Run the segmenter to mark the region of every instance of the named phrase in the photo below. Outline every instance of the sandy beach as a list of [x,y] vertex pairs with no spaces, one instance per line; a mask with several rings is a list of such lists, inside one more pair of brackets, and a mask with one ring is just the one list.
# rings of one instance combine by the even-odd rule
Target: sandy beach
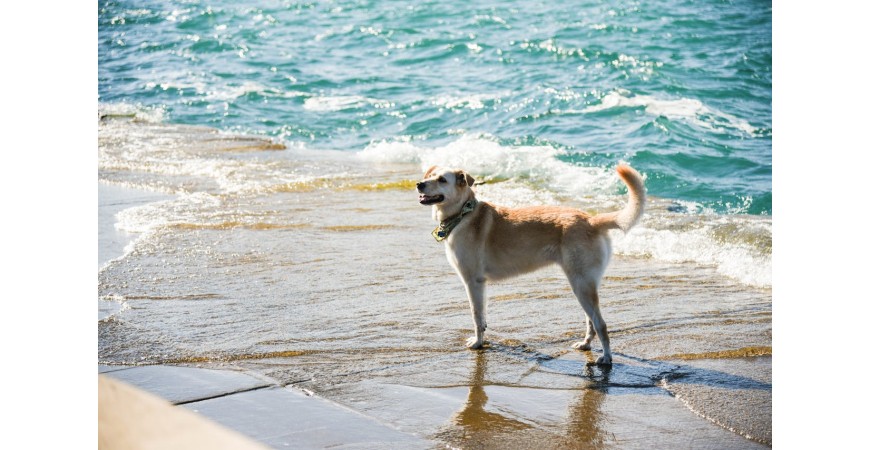
[[[617,255],[606,273],[601,295],[614,349],[613,367],[590,365],[601,351],[596,341],[591,352],[578,352],[569,347],[582,333],[582,316],[561,273],[552,268],[491,286],[488,345],[481,351],[469,351],[461,345],[471,328],[462,286],[444,259],[443,250],[429,235],[433,224],[428,209],[417,205],[412,189],[417,166],[366,162],[339,155],[313,155],[298,151],[239,148],[238,139],[180,127],[122,123],[101,125],[103,158],[115,161],[128,143],[112,140],[114,126],[129,142],[155,139],[177,152],[235,166],[242,163],[255,173],[287,165],[280,173],[330,173],[246,195],[229,195],[194,176],[176,182],[197,188],[189,192],[147,194],[118,182],[118,173],[103,169],[100,184],[100,372],[152,392],[271,447],[322,448],[336,443],[319,440],[325,434],[352,448],[380,448],[363,430],[376,425],[395,432],[395,449],[412,445],[427,448],[754,448],[771,446],[771,290],[749,287],[718,273],[714,267]],[[177,377],[175,368],[225,372],[260,381],[255,390],[242,389],[233,381],[213,392],[179,400],[170,393],[180,386],[193,392],[210,384],[197,376]],[[306,404],[324,402],[323,423],[309,423],[289,433],[286,418],[298,410],[286,396]],[[479,186],[481,196],[496,197],[510,186],[500,183]],[[668,215],[667,203],[651,202],[648,216]],[[349,428],[341,417],[349,412],[362,421],[359,428]],[[159,377],[138,375],[158,368]],[[138,224],[158,220],[164,221],[150,228]]]

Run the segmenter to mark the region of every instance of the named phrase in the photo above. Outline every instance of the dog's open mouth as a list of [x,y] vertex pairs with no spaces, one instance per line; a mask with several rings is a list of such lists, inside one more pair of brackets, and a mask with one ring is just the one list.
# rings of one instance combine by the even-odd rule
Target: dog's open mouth
[[425,205],[430,205],[440,203],[446,198],[442,195],[435,195],[431,196],[423,194],[420,194],[419,199],[419,203]]

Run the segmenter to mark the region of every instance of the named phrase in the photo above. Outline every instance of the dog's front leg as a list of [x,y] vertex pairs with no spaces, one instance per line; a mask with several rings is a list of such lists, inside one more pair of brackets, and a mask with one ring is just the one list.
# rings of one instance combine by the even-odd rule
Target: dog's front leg
[[484,333],[486,329],[486,317],[485,278],[478,276],[463,277],[469,301],[474,325],[475,336],[467,338],[466,346],[471,349],[478,349],[482,347],[484,342]]

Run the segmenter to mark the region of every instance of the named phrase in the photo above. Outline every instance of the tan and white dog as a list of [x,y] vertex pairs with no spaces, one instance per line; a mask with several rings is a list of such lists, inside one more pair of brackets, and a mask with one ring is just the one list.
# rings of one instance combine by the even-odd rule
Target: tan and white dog
[[597,333],[605,353],[597,359],[597,364],[611,364],[612,359],[607,328],[599,308],[598,288],[611,254],[611,244],[607,230],[619,228],[626,232],[637,223],[643,212],[645,203],[644,183],[638,172],[623,163],[615,169],[628,188],[628,203],[622,210],[592,216],[580,210],[556,206],[509,208],[477,201],[473,189],[474,179],[463,171],[431,167],[417,185],[420,204],[433,206],[433,218],[441,224],[433,233],[437,241],[446,241],[446,257],[464,283],[469,300],[476,334],[467,340],[467,348],[482,348],[486,326],[486,308],[485,285],[487,281],[502,279],[528,272],[552,264],[561,266],[586,316],[586,334],[584,340],[573,344],[575,349],[588,350]]

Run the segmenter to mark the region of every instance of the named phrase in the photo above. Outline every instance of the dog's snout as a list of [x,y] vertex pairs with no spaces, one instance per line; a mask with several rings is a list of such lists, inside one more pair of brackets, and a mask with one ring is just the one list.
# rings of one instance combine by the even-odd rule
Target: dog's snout
[[423,181],[419,182],[418,182],[416,186],[418,191],[421,192],[424,190],[425,186],[425,182],[421,182]]

